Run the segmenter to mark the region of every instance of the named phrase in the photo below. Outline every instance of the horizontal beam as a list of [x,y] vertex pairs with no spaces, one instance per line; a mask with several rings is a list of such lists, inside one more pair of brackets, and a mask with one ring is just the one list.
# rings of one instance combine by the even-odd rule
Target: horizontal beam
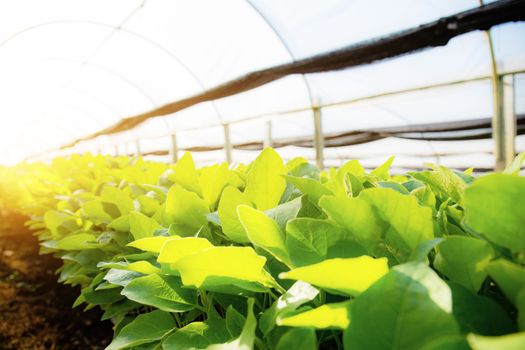
[[389,58],[395,57],[427,48],[443,46],[453,37],[476,30],[486,30],[496,25],[508,22],[525,20],[525,0],[501,0],[490,4],[469,10],[387,36],[372,40],[362,42],[333,51],[250,73],[205,91],[160,107],[138,115],[126,118],[104,129],[60,147],[67,148],[80,142],[92,139],[102,135],[112,134],[131,129],[151,118],[172,114],[202,102],[211,101],[241,93],[250,90],[292,74],[302,74],[317,73],[338,70],[370,63]]
[[[491,117],[477,119],[442,123],[414,125],[396,127],[367,129],[348,132],[325,134],[323,142],[326,148],[349,146],[361,144],[389,137],[393,137],[413,140],[428,141],[454,141],[484,139],[489,139],[491,136]],[[315,144],[315,137],[311,135],[303,137],[272,139],[272,146],[275,148],[290,146],[313,148]],[[233,149],[242,150],[261,150],[264,146],[264,141],[255,141],[251,142],[238,143],[230,145]],[[203,152],[219,150],[223,148],[222,144],[207,146],[198,146],[182,148],[186,151],[197,152]],[[521,135],[525,134],[525,114],[517,115],[517,134]],[[165,150],[158,150],[147,153],[150,155],[166,155],[170,153]]]

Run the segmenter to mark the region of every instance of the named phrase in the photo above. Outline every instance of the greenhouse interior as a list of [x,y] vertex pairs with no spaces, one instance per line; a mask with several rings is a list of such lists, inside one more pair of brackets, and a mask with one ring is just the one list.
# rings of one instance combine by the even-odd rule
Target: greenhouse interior
[[254,349],[421,350],[524,350],[525,342],[525,0],[323,0],[1,0],[0,5],[0,175],[0,350],[96,350]]

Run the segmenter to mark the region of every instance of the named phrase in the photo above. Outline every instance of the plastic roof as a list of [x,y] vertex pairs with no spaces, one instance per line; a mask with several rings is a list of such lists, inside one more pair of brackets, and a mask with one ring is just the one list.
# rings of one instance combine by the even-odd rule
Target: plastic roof
[[[295,60],[432,21],[441,17],[479,6],[479,0],[373,0],[249,0],[2,0],[0,7],[0,163],[12,163],[99,130],[121,119],[196,93],[251,71]],[[491,63],[485,33],[473,32],[452,39],[448,45],[369,65],[334,72],[288,77],[242,94],[192,107],[167,117],[150,120],[131,131],[82,143],[70,152],[87,150],[113,152],[117,144],[122,152],[140,137],[142,151],[168,149],[170,141],[167,134],[177,131],[179,148],[222,144],[224,139],[221,123],[230,123],[232,143],[259,141],[264,138],[266,120],[272,119],[273,138],[313,135],[312,102],[332,105],[323,109],[323,128],[326,133],[381,127],[475,119],[492,116]],[[498,70],[501,74],[525,71],[525,22],[500,25],[491,30]],[[334,162],[354,156],[377,158],[395,152],[408,156],[417,143],[384,139],[383,151],[363,156],[355,146],[326,151],[328,159]],[[525,77],[516,75],[516,113],[525,113]],[[482,165],[490,150],[491,140],[480,140],[472,152],[480,154],[478,163]],[[224,159],[224,151],[200,155],[203,162]],[[378,96],[386,93],[448,83],[456,84],[383,96]],[[313,150],[291,150],[282,148],[283,155],[308,154]],[[458,144],[447,153],[469,152],[469,148]],[[234,160],[243,160],[248,151],[235,151]],[[518,136],[518,149],[525,143]]]

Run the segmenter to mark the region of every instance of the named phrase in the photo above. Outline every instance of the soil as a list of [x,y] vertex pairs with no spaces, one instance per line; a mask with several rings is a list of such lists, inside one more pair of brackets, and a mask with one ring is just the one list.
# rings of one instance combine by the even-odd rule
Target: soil
[[87,350],[104,349],[111,340],[113,332],[111,321],[100,321],[101,310],[95,309],[83,313],[81,306],[75,309],[71,307],[79,292],[79,288],[58,284],[55,270],[61,265],[61,261],[49,255],[39,255],[38,240],[23,226],[24,218],[16,215],[3,213],[0,217],[0,350]]

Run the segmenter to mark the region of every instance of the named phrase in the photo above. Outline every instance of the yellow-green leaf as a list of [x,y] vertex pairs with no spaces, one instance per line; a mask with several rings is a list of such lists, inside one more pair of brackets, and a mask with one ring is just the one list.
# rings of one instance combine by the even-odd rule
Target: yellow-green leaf
[[160,253],[161,249],[165,242],[175,239],[180,238],[179,236],[168,236],[170,237],[162,236],[157,236],[153,237],[138,239],[126,245],[132,247],[146,251],[156,253]]
[[160,272],[159,268],[146,261],[137,261],[132,263],[122,262],[102,262],[97,264],[97,267],[105,269],[117,269],[121,270],[132,271],[144,274],[151,274]]
[[290,266],[291,266],[290,258],[286,249],[285,238],[278,225],[274,220],[268,217],[265,213],[245,205],[241,205],[237,209],[238,214],[241,222],[246,231],[246,233],[251,242],[256,246],[262,248],[272,254],[279,260]]
[[221,164],[217,164],[207,167],[200,169],[200,181],[202,189],[202,193],[203,197],[206,201],[212,210],[215,208],[221,194],[224,188],[227,185],[230,175],[227,162]]
[[305,311],[300,313],[278,317],[276,323],[280,326],[299,327],[303,327],[321,329],[331,328],[340,329],[346,329],[350,323],[350,301],[338,303],[326,304],[311,310]]
[[523,350],[525,347],[525,332],[521,332],[512,334],[500,336],[483,336],[475,334],[470,334],[466,337],[470,346],[473,350]]
[[139,239],[153,236],[155,230],[161,228],[161,226],[156,220],[145,215],[140,212],[134,211],[129,212],[129,219],[130,231],[135,239]]
[[264,272],[263,268],[266,262],[266,258],[258,255],[251,247],[238,247],[230,246],[228,247],[213,247],[184,257],[178,260],[174,267],[179,271],[184,285],[193,286],[198,288],[205,284],[208,279],[213,280],[212,283],[221,283],[220,277],[225,278],[258,283],[262,285],[267,285],[270,281],[268,277]]
[[187,237],[185,238],[178,238],[167,240],[165,244],[161,248],[159,256],[157,260],[159,263],[174,264],[180,259],[184,257],[209,248],[214,247],[208,240],[204,238],[192,237]]
[[274,207],[278,205],[286,186],[286,180],[281,176],[285,174],[286,169],[281,158],[276,151],[270,148],[265,148],[253,163],[251,169],[247,175],[245,193],[248,200],[255,204],[256,208],[263,211]]
[[224,190],[221,196],[218,208],[218,214],[223,231],[226,236],[232,240],[239,243],[248,243],[250,241],[239,219],[237,212],[237,207],[240,205],[251,205],[251,202],[247,200],[244,194],[239,191],[236,187],[231,186],[227,186]]
[[280,278],[285,279],[301,280],[335,293],[344,295],[357,296],[388,272],[388,262],[386,258],[375,259],[368,256],[363,256],[356,258],[352,258],[342,259],[338,258],[334,259],[329,259],[319,263],[294,269],[280,274]]
[[207,224],[206,214],[209,214],[209,208],[207,203],[195,193],[187,190],[179,185],[173,185],[168,192],[165,211],[167,216],[171,221],[188,226],[189,227],[198,229],[202,226]]
[[176,162],[176,164],[172,167],[173,171],[168,177],[171,181],[184,187],[186,190],[197,193],[199,196],[202,195],[197,172],[191,153],[187,152]]

